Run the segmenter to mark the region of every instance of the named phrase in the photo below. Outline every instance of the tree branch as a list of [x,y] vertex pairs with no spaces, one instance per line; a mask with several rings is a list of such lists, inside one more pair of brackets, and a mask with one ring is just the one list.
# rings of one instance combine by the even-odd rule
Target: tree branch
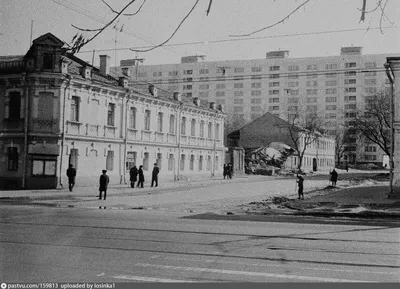
[[208,16],[210,12],[212,4],[212,1],[214,0],[210,0],[208,8],[206,12],[208,13],[206,15]]
[[[136,12],[132,14],[128,14],[126,13],[121,15],[126,16],[133,16],[139,13],[141,9],[147,0],[144,0],[143,2]],[[101,0],[113,13],[118,14],[119,12],[113,9],[105,0]]]
[[250,33],[245,34],[233,35],[228,35],[231,37],[243,37],[250,36],[252,35],[260,32],[273,27],[284,22],[286,20],[292,15],[297,12],[300,8],[304,6],[309,2],[312,0],[306,0],[285,17],[279,21],[274,23],[274,24],[264,27],[258,30],[254,31]]

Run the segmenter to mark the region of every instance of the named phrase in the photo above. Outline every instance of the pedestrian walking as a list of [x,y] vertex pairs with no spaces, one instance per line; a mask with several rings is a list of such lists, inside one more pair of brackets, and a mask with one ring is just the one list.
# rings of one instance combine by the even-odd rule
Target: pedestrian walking
[[346,172],[348,172],[349,168],[347,161],[345,166]]
[[72,164],[69,164],[69,167],[66,172],[67,177],[68,177],[69,190],[71,193],[75,184],[76,173],[76,169],[74,168]]
[[338,174],[335,170],[334,168],[332,172],[330,172],[331,178],[331,180],[332,186],[336,187],[337,180],[338,178]]
[[223,178],[225,179],[227,176],[227,164],[224,164],[223,167]]
[[134,188],[135,184],[135,183],[137,180],[138,170],[136,166],[137,165],[133,165],[133,166],[130,170],[130,184],[131,188]]
[[227,177],[228,175],[229,179],[232,179],[232,171],[233,169],[231,164],[229,163],[228,162],[227,169]]
[[143,185],[145,180],[144,177],[143,169],[143,165],[141,165],[139,166],[138,175],[138,180],[137,187],[143,188],[144,187]]
[[102,174],[99,179],[99,199],[102,199],[102,192],[104,192],[104,200],[106,200],[107,190],[109,182],[109,176],[105,173],[107,173],[107,170],[102,170]]
[[297,175],[297,182],[296,180],[298,187],[298,199],[300,199],[304,200],[303,187],[304,180],[303,176],[302,176],[298,174]]
[[151,187],[153,187],[153,186],[155,182],[155,187],[158,187],[158,179],[159,169],[156,162],[155,164],[154,162],[154,165],[152,173]]

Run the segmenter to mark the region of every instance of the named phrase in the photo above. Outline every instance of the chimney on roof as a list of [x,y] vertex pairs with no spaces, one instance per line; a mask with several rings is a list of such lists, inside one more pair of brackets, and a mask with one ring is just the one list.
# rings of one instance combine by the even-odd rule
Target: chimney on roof
[[108,75],[110,71],[110,56],[106,55],[100,55],[100,73],[103,75]]
[[182,99],[181,98],[181,94],[178,92],[174,92],[173,97],[174,95],[174,100],[181,101]]
[[130,75],[130,71],[129,67],[122,67],[122,74],[128,77],[132,76]]
[[154,97],[158,97],[158,92],[156,87],[152,84],[149,86],[149,90],[150,94],[154,96]]
[[196,106],[200,106],[200,99],[198,97],[194,97],[196,98],[193,98],[193,102]]
[[214,109],[215,111],[216,108],[216,106],[215,102],[210,102],[209,105],[210,109]]
[[224,106],[221,104],[218,105],[218,110],[221,110],[219,111],[224,112]]

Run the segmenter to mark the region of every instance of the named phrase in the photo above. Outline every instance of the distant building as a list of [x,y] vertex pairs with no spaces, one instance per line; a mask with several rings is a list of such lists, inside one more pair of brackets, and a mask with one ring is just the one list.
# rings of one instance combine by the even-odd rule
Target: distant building
[[[270,113],[265,114],[249,123],[238,130],[228,135],[228,147],[243,147],[245,151],[249,151],[266,146],[273,142],[280,142],[289,146],[295,149],[294,139],[299,139],[299,147],[301,151],[304,147],[304,138],[302,134],[303,129],[299,128],[295,138],[291,138],[290,133],[290,124],[286,121]],[[306,147],[301,168],[304,171],[328,171],[335,167],[335,142],[333,138],[326,135],[319,134],[315,142]],[[285,170],[298,169],[299,158],[295,153],[287,159],[284,165]]]
[[225,114],[221,106],[203,101],[197,98],[187,98],[158,89],[154,85],[130,86],[128,73],[112,73],[109,69],[109,56],[100,55],[100,67],[96,68],[73,55],[66,53],[63,41],[49,33],[34,40],[32,45],[26,55],[0,57],[0,108],[0,156],[0,189],[24,189],[55,188],[67,183],[66,170],[70,163],[77,169],[77,186],[97,185],[101,170],[106,169],[112,183],[129,183],[129,170],[133,164],[144,166],[146,182],[150,180],[152,163],[159,163],[161,179],[178,179],[193,175],[209,177],[222,171],[222,165],[225,155],[225,148],[223,142]]
[[[268,112],[288,121],[300,106],[305,106],[317,109],[319,114],[327,121],[327,133],[334,135],[339,125],[351,128],[353,119],[357,110],[364,109],[370,99],[377,91],[387,88],[389,84],[383,65],[386,61],[387,54],[362,54],[362,47],[341,47],[340,55],[316,57],[291,58],[287,50],[267,52],[265,59],[210,61],[204,61],[205,55],[182,57],[181,62],[176,64],[146,65],[137,62],[121,61],[121,65],[118,69],[124,68],[130,71],[133,79],[152,82],[165,89],[180,92],[183,96],[194,97],[224,105],[228,115],[233,114],[244,119],[248,122],[255,119]],[[363,148],[364,144],[357,143],[356,131],[351,129],[346,135],[346,143],[344,157],[339,161],[353,163],[372,163],[381,164],[384,153],[377,144],[365,144],[368,148]]]

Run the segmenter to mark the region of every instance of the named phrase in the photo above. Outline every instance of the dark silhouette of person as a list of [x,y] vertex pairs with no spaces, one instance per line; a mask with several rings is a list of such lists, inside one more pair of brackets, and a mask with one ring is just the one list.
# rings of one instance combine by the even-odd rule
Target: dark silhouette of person
[[137,180],[138,169],[137,168],[135,164],[130,170],[130,185],[132,189],[133,187],[134,189],[135,183]]
[[154,165],[152,173],[151,187],[153,187],[153,186],[155,182],[155,187],[159,186],[158,185],[158,179],[159,169],[156,162],[155,164],[154,162]]
[[143,165],[141,165],[139,166],[138,175],[138,180],[137,187],[143,188],[144,187],[143,185],[145,180],[144,177],[143,169]]
[[332,186],[336,186],[336,183],[338,178],[338,174],[335,170],[334,168],[332,172],[330,172],[331,178]]
[[304,180],[303,176],[302,176],[298,174],[297,177],[297,181],[296,181],[298,185],[298,199],[300,199],[304,200],[303,188],[304,188],[303,186]]
[[345,166],[346,172],[348,172],[349,168],[348,164],[347,162]]
[[72,192],[73,188],[75,184],[76,170],[71,163],[70,165],[69,163],[69,168],[67,169],[66,174],[68,178],[69,190],[70,191]]
[[225,179],[227,176],[227,164],[224,164],[223,167],[223,178]]
[[232,179],[232,175],[233,171],[232,165],[229,163],[227,166],[227,176],[230,178],[228,179]]
[[107,190],[109,182],[109,176],[105,173],[107,173],[107,170],[102,170],[102,174],[99,179],[99,199],[102,199],[102,192],[104,192],[104,200],[106,200]]

